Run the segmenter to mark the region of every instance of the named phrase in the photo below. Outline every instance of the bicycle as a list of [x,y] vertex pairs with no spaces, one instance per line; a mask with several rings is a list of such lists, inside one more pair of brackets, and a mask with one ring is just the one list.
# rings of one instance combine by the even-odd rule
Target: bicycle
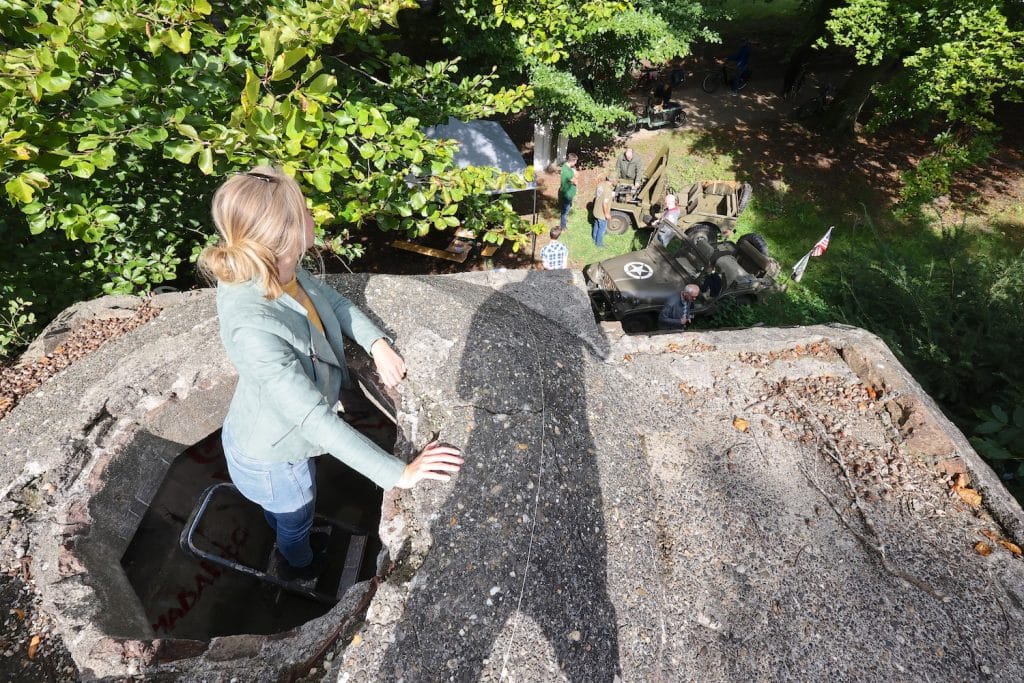
[[813,97],[795,108],[793,112],[793,117],[797,120],[804,120],[821,114],[828,110],[834,102],[835,92],[834,86],[829,82],[819,86],[819,94]]
[[[725,83],[731,87],[733,83],[733,76],[736,68],[724,63],[720,68],[713,69],[706,74],[700,86],[704,92],[710,94],[715,92],[719,86]],[[751,75],[751,69],[746,67],[740,77],[736,90],[741,90],[748,85]]]

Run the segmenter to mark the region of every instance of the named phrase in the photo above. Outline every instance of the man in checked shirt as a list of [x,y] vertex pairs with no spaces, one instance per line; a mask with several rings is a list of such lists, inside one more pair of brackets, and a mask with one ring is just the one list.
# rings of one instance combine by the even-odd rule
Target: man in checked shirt
[[541,249],[540,254],[544,269],[552,270],[555,269],[563,269],[567,267],[568,251],[568,247],[558,240],[562,232],[560,228],[556,227],[550,231],[550,237],[551,241]]

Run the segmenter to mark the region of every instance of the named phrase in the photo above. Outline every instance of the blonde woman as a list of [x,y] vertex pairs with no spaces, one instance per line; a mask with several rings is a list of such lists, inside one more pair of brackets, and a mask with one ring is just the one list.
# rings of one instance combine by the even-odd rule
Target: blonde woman
[[326,562],[322,547],[313,550],[310,540],[315,494],[315,456],[330,453],[383,488],[410,488],[425,480],[449,480],[463,462],[458,449],[431,443],[409,464],[384,451],[340,419],[332,408],[349,380],[343,347],[344,334],[371,354],[383,383],[393,388],[405,376],[406,366],[382,331],[351,302],[298,267],[299,260],[314,241],[312,216],[296,181],[275,168],[262,166],[227,179],[214,196],[212,214],[222,241],[204,250],[199,259],[200,270],[217,283],[217,304],[222,341],[238,375],[238,383],[224,423],[222,441],[231,479],[243,495],[261,506],[277,538],[277,549],[287,562],[286,579],[307,579],[319,575]]

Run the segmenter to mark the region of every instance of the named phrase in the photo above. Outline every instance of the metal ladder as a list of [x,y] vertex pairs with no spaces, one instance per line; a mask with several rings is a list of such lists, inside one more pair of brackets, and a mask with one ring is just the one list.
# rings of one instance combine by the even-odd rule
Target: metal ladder
[[340,531],[350,535],[344,566],[337,590],[334,595],[318,590],[319,578],[289,581],[281,576],[283,561],[272,548],[264,569],[260,570],[237,561],[199,548],[195,542],[198,528],[206,515],[212,500],[219,494],[232,494],[244,500],[233,483],[223,482],[208,487],[201,495],[184,526],[179,539],[181,549],[188,555],[252,577],[264,583],[296,595],[328,605],[334,605],[349,588],[356,583],[366,550],[368,532],[364,529],[353,527],[337,520],[329,520],[320,515],[314,515],[314,530]]

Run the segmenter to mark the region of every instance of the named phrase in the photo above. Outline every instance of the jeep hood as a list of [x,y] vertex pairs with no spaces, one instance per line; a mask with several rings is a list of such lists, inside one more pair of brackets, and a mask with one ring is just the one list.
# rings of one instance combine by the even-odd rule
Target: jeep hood
[[671,294],[677,294],[689,278],[683,273],[676,271],[665,257],[649,248],[641,251],[633,252],[602,261],[600,265],[611,279],[622,296],[648,303],[659,303],[665,301]]

